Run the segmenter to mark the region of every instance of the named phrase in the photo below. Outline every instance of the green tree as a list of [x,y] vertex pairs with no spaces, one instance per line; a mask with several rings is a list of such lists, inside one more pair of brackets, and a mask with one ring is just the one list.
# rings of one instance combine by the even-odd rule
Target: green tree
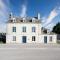
[[59,34],[60,34],[60,22],[58,22],[53,28],[52,32]]

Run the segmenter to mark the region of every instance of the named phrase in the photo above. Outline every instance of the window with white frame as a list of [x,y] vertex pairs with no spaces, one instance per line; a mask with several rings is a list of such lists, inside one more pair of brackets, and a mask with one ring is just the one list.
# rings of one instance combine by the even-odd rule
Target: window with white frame
[[36,39],[36,37],[34,36],[32,36],[32,41],[35,41]]
[[16,36],[13,36],[13,41],[16,41]]
[[16,32],[16,27],[13,27],[13,32]]
[[32,32],[36,32],[36,27],[32,27]]
[[26,27],[24,27],[26,26],[22,27],[22,32],[26,32]]
[[50,36],[50,42],[52,42],[52,36]]

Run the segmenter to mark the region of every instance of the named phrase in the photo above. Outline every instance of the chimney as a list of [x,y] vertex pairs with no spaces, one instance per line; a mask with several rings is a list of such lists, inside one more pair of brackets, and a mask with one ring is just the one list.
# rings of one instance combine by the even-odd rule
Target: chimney
[[40,14],[38,12],[38,20],[40,20]]
[[11,12],[9,15],[10,20],[11,19],[13,18],[13,14]]

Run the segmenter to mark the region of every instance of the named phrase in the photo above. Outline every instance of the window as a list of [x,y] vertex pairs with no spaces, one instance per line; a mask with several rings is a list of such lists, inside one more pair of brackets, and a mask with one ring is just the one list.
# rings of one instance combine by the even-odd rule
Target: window
[[23,22],[23,20],[20,20],[20,22]]
[[50,36],[50,42],[52,42],[52,36]]
[[13,36],[13,41],[16,41],[16,36]]
[[26,27],[23,27],[22,30],[24,32],[26,32]]
[[16,32],[16,27],[13,27],[13,32]]
[[32,20],[29,20],[29,22],[32,22]]
[[34,27],[32,27],[32,32],[35,32],[36,30],[36,28]]
[[13,20],[14,24],[16,21],[17,20]]
[[32,41],[35,41],[36,38],[34,37],[36,36],[32,36]]

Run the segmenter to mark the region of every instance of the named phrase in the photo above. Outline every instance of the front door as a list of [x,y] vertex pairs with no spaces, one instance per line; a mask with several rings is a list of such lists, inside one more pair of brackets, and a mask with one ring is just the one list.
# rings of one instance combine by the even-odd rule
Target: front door
[[22,42],[25,43],[26,43],[26,36],[23,36],[22,38]]
[[44,43],[47,43],[47,36],[44,36]]

